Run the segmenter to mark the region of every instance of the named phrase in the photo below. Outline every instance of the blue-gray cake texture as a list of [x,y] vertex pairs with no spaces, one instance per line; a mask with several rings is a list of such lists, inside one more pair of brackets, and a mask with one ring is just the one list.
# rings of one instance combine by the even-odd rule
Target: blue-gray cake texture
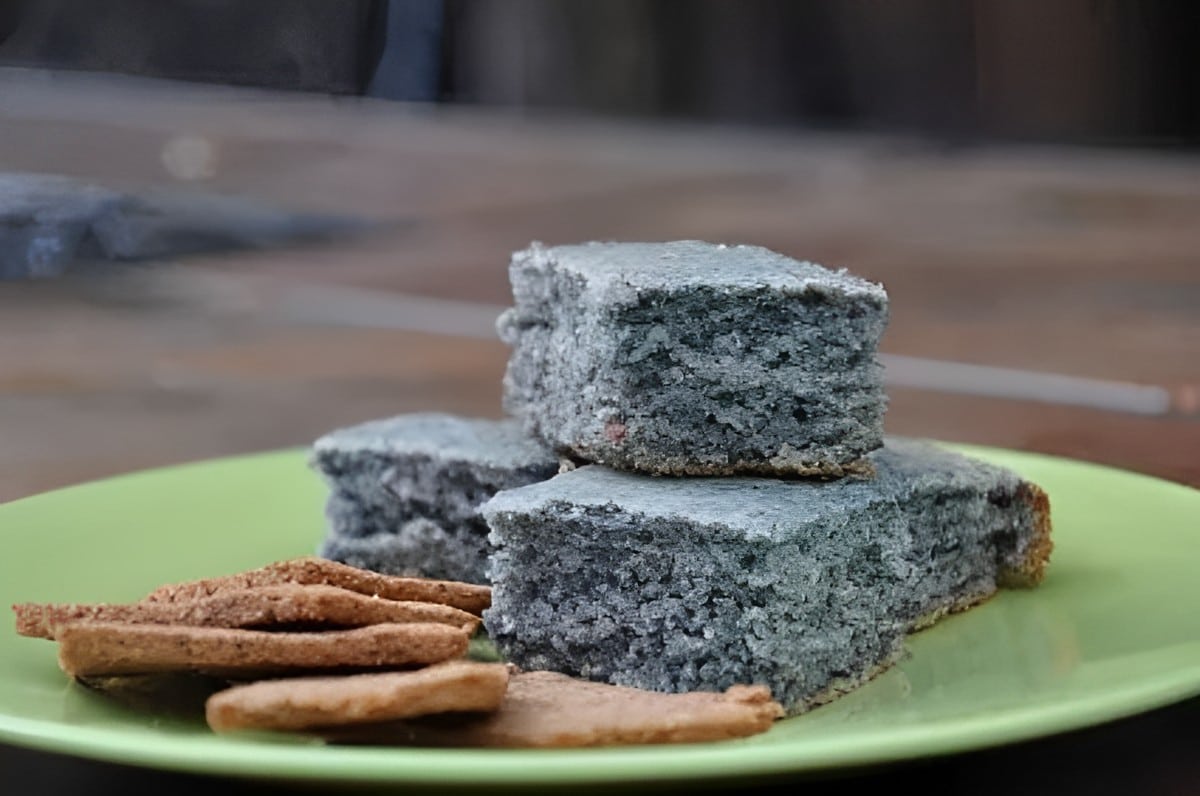
[[1050,550],[1049,505],[1042,490],[1011,472],[920,442],[896,439],[871,455],[877,476],[823,481],[755,478],[657,478],[591,465],[567,472],[545,482],[497,494],[481,509],[491,527],[493,603],[483,616],[489,635],[507,659],[526,669],[549,669],[601,681],[659,691],[722,690],[734,684],[765,684],[791,715],[852,689],[897,660],[906,633],[990,597],[1000,586],[1030,586],[1040,581]]
[[488,529],[477,508],[497,492],[546,479],[558,472],[559,462],[549,450],[527,436],[516,422],[463,418],[437,413],[418,413],[377,420],[332,432],[318,439],[313,446],[312,462],[331,489],[326,506],[327,530],[320,552],[329,559],[389,574],[408,575],[484,583]]
[[514,254],[509,268],[515,304],[498,319],[499,336],[513,348],[505,377],[505,408],[533,434],[564,455],[627,470],[672,475],[768,474],[837,476],[865,471],[864,455],[880,446],[886,400],[876,350],[887,321],[888,297],[880,285],[754,246],[728,246],[692,241],[664,243],[596,243],[551,247],[536,245]]

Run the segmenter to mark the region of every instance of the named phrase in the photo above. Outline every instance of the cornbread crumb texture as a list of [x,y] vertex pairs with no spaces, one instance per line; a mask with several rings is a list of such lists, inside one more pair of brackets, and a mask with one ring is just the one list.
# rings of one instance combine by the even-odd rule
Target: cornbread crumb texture
[[468,418],[438,413],[413,413],[372,421],[332,432],[315,441],[311,460],[331,490],[326,504],[327,532],[319,551],[324,557],[389,574],[446,578],[483,583],[487,552],[487,527],[477,508],[498,491],[546,479],[558,470],[557,456],[523,431],[517,421]]
[[597,243],[550,247],[535,245],[513,255],[509,270],[515,304],[498,321],[499,336],[513,348],[504,379],[504,408],[558,453],[621,469],[669,475],[841,475],[864,471],[861,457],[881,445],[886,398],[876,351],[888,318],[888,297],[881,286],[756,246],[724,246],[694,240],[662,243]]
[[1037,582],[1049,553],[1049,509],[1032,487],[1012,472],[919,442],[895,439],[870,456],[878,472],[874,479],[784,481],[753,478],[681,479],[657,478],[595,466],[582,467],[543,483],[501,493],[484,507],[496,547],[490,567],[495,603],[483,616],[489,636],[506,659],[526,669],[558,671],[590,679],[664,692],[717,691],[739,683],[764,683],[791,715],[804,711],[897,660],[906,634],[925,618],[979,602],[1004,584]]

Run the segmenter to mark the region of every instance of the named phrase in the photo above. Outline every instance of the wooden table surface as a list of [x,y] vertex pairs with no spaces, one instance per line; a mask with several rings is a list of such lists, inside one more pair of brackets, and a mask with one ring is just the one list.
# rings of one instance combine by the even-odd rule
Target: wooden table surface
[[[292,209],[355,214],[378,222],[372,233],[328,245],[212,256],[134,267],[99,267],[53,282],[0,283],[0,501],[128,470],[308,442],[332,427],[408,410],[433,409],[498,417],[506,350],[490,333],[491,318],[508,301],[507,254],[531,241],[700,239],[756,243],[881,281],[891,295],[892,319],[883,345],[906,387],[893,386],[886,426],[893,432],[1053,453],[1200,485],[1200,160],[1194,155],[1033,147],[938,148],[912,140],[518,115],[493,109],[414,107],[79,75],[0,70],[0,170],[53,171],[120,187],[160,186],[232,193]],[[917,775],[967,779],[971,772],[1063,759],[1072,781],[1105,767],[1086,751],[1139,745],[1133,779],[1096,778],[1151,789],[1200,784],[1200,769],[1172,730],[1195,731],[1196,701],[1104,729],[945,761]],[[1053,403],[1002,397],[1006,386],[1038,385],[1043,373],[1161,388],[1171,406],[1151,414],[1085,407],[1093,382],[1075,382]],[[926,383],[905,357],[996,367],[1001,388],[951,393]],[[0,761],[33,772],[58,767],[60,759],[6,750]],[[186,180],[168,154],[183,140],[199,155]],[[149,774],[119,769],[118,785]]]

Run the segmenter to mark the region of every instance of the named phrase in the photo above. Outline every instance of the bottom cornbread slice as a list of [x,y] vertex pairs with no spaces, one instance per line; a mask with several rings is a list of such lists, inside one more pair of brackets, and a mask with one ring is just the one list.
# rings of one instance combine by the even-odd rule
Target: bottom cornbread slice
[[789,714],[796,714],[853,689],[900,658],[906,633],[987,599],[1001,587],[1034,585],[1042,578],[1051,548],[1049,505],[1044,491],[1010,471],[921,442],[890,438],[885,447],[869,456],[876,476],[825,481],[752,478],[665,478],[621,472],[590,464],[537,484],[500,492],[480,509],[491,526],[493,603],[483,616],[489,636],[505,659],[524,669],[557,671],[591,680],[665,692],[719,691],[739,683],[765,684]]

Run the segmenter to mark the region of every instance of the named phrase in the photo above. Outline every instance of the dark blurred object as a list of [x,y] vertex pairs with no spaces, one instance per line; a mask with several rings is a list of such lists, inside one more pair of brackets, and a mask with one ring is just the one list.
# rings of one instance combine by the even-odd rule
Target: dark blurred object
[[363,228],[364,224],[350,219],[323,215],[290,213],[241,198],[191,192],[148,191],[138,194],[124,193],[54,175],[0,172],[0,280],[57,276],[77,261],[113,260],[118,261],[152,260],[202,252],[275,246],[293,242],[319,240]]
[[63,67],[410,100],[443,100],[762,123],[916,131],[951,141],[1004,137],[1110,144],[1193,145],[1200,143],[1200,4],[1185,0],[1058,0],[1052,3],[1015,3],[1004,0],[842,0],[747,0],[735,4],[718,0],[611,0],[570,4],[552,0],[262,0],[251,4],[232,0],[11,0],[0,8],[0,64]]
[[414,101],[434,101],[439,99],[441,87],[443,0],[386,0],[386,11],[382,15],[382,37],[381,52],[365,91],[368,95],[386,99]]
[[712,119],[914,130],[950,138],[1001,136],[1090,142],[1195,143],[1200,139],[1200,5],[1186,0],[1058,0],[1053,3],[1015,3],[1004,0],[846,0],[842,2],[755,0],[749,2],[638,0],[567,4],[546,0],[448,0],[456,46],[453,83],[455,98],[486,103],[561,106],[634,114],[668,113]]
[[0,64],[106,71],[209,82],[346,94],[361,93],[377,61],[383,24],[381,4],[364,0],[342,0],[332,3],[321,0],[169,0],[2,0],[8,11],[0,11],[0,34],[9,31],[0,43]]

